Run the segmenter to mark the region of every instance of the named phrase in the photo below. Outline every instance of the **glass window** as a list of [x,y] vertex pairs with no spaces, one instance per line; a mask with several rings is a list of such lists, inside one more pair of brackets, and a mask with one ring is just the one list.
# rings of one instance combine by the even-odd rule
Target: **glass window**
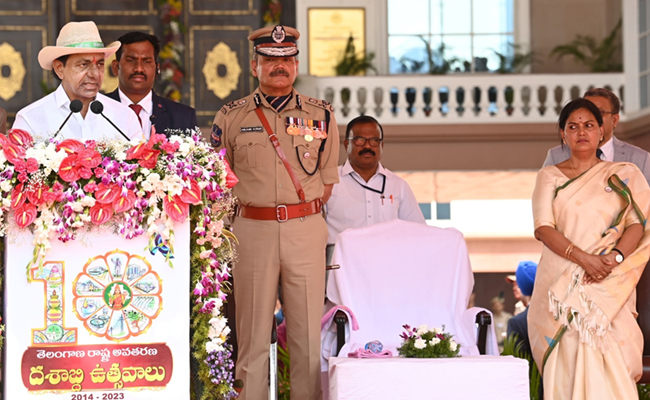
[[[388,0],[388,49],[390,62],[389,70],[392,74],[415,73],[427,73],[431,71],[462,72],[485,72],[498,70],[500,66],[499,55],[512,56],[514,51],[514,0]],[[430,65],[432,61],[435,65],[432,69]],[[426,51],[429,46],[431,51]]]

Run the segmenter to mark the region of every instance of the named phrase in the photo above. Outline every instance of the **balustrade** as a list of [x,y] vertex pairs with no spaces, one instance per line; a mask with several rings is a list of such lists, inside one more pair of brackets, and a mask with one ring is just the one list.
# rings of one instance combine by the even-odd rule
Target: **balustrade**
[[[298,90],[304,94],[331,102],[335,108],[338,123],[345,124],[351,119],[362,114],[373,116],[384,124],[431,124],[555,122],[562,107],[567,101],[578,97],[591,87],[606,87],[612,90],[622,99],[624,75],[620,73],[601,74],[482,74],[362,76],[323,77],[301,76],[297,84]],[[623,109],[620,114],[624,119]]]

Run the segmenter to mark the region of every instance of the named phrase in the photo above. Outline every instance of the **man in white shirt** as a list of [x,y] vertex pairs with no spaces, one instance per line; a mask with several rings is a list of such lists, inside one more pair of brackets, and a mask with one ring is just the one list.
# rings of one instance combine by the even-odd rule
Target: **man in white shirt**
[[[55,77],[62,82],[56,91],[20,110],[12,127],[25,130],[35,136],[46,137],[56,134],[58,130],[57,138],[61,140],[71,138],[83,140],[107,138],[139,140],[143,138],[142,131],[135,114],[127,107],[99,93],[104,77],[104,60],[115,52],[120,47],[120,42],[114,42],[105,48],[94,21],[70,22],[61,29],[55,46],[47,46],[40,51],[38,57],[39,63],[44,70],[54,70]],[[91,102],[100,101],[103,109],[100,114],[92,112]],[[71,114],[71,103],[77,100],[81,102],[81,109]]]
[[333,187],[332,195],[327,203],[328,244],[334,244],[338,235],[346,229],[364,227],[394,219],[398,219],[427,224],[413,193],[407,182],[382,166],[380,161],[383,150],[383,129],[375,119],[369,116],[359,116],[348,123],[346,131],[346,137],[343,143],[347,150],[348,160],[339,169],[340,182]]
[[[599,109],[602,115],[604,132],[603,139],[597,153],[600,159],[605,161],[622,162],[629,162],[635,164],[641,171],[650,184],[650,153],[640,148],[617,139],[614,135],[614,131],[620,119],[620,102],[617,96],[609,90],[604,88],[595,88],[587,91],[583,97],[596,105]],[[568,159],[570,155],[570,151],[568,147],[564,145],[560,145],[549,150],[543,166],[555,165]]]

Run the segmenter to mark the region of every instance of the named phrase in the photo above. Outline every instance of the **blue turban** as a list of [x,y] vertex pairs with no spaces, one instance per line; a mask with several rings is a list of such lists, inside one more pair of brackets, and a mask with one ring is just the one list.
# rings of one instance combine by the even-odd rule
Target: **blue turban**
[[532,296],[537,267],[537,263],[530,261],[523,261],[519,263],[516,272],[516,282],[521,292],[525,296]]

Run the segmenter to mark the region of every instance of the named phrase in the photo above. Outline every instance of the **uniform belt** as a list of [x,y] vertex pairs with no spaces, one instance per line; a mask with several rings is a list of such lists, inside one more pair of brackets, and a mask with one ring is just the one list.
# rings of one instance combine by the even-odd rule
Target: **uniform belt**
[[274,207],[255,207],[240,205],[238,204],[236,208],[236,215],[244,218],[258,220],[276,220],[279,222],[284,222],[291,219],[300,218],[315,214],[320,213],[322,208],[322,202],[319,198],[310,202],[293,205],[281,205]]

